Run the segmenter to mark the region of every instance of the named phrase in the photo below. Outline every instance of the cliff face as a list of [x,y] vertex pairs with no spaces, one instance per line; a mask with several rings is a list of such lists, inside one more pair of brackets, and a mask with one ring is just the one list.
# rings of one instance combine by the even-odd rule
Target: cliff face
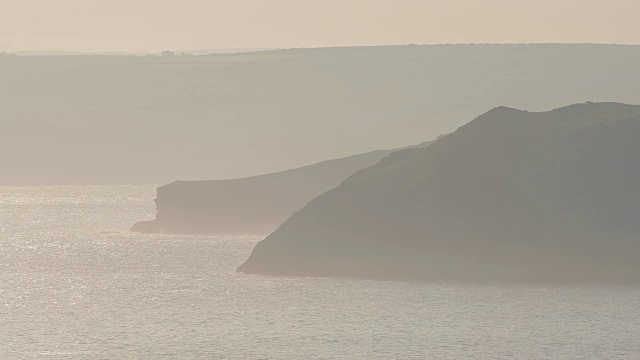
[[295,211],[303,207],[308,201],[338,185],[345,179],[359,170],[371,166],[391,152],[381,150],[368,153],[335,160],[331,160],[300,168],[276,173],[240,179],[207,181],[180,181],[158,188],[156,201],[157,215],[155,220],[137,223],[131,231],[147,233],[174,233],[259,234],[267,234],[271,232]]
[[279,229],[257,245],[250,257],[238,270],[245,273],[338,276],[465,281],[541,281],[640,282],[640,143],[640,106],[607,103],[586,103],[540,113],[532,113],[506,108],[496,108],[423,149],[410,149],[393,153],[372,167],[360,171],[336,188],[318,197],[286,221]]

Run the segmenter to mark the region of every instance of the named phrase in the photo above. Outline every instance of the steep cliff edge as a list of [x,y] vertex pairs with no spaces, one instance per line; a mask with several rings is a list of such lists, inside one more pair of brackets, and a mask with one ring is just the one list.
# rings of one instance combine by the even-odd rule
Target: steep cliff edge
[[328,161],[304,167],[281,172],[240,179],[203,181],[178,181],[158,188],[156,201],[157,213],[155,220],[137,223],[131,231],[146,233],[180,233],[201,234],[205,233],[228,234],[269,234],[295,211],[301,209],[308,201],[338,185],[345,179],[359,170],[371,166],[390,153],[387,149]]
[[238,270],[247,273],[313,276],[346,276],[443,281],[500,282],[640,282],[640,110],[640,106],[606,103],[585,103],[536,114],[502,107],[488,112],[426,148],[394,152],[374,166],[357,173],[332,190],[316,198],[286,221],[280,228],[257,245],[249,258]]

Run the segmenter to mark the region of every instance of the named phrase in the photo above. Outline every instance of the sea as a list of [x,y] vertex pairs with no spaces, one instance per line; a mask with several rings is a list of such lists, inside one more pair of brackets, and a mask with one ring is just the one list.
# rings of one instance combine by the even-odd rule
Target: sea
[[582,285],[481,285],[368,280],[341,278],[271,277],[235,273],[263,235],[224,236],[150,235],[130,233],[129,228],[138,221],[154,218],[155,185],[129,186],[0,187],[0,359],[640,359],[640,289],[636,287]]

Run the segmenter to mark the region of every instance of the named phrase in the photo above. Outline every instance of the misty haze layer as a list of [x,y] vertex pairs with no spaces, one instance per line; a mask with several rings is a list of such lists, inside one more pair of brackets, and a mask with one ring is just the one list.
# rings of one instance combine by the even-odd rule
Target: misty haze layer
[[333,158],[418,143],[452,131],[474,115],[500,105],[536,111],[588,100],[634,102],[640,97],[640,46],[578,45],[453,45],[449,46],[399,46],[286,50],[239,55],[138,57],[124,56],[0,57],[0,184],[162,183],[181,180],[234,178],[268,173]]
[[328,276],[341,276],[466,281],[536,281],[640,282],[640,193],[637,188],[640,181],[640,106],[605,103],[588,103],[570,106],[547,112],[533,113],[502,107],[496,108],[425,148],[394,152],[379,163],[352,176],[336,188],[318,197],[284,223],[279,229],[257,245],[250,257],[238,270],[247,273]]
[[524,43],[549,42],[572,43],[640,43],[640,28],[636,16],[640,11],[640,4],[635,0],[548,0],[526,1],[502,0],[460,0],[450,1],[428,0],[333,0],[311,1],[289,0],[201,0],[169,1],[145,0],[59,0],[55,1],[23,0],[10,2],[10,11],[0,12],[0,44],[9,51],[38,49],[159,52],[168,48],[180,50],[209,48],[214,43],[216,47],[245,48],[265,47],[278,48],[421,43]]

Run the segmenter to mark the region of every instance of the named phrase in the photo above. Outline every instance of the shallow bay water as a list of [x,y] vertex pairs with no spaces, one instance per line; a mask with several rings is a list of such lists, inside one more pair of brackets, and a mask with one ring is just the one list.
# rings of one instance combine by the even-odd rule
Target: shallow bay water
[[137,221],[154,218],[155,186],[0,187],[0,359],[160,359],[403,359],[407,358],[478,359],[514,358],[579,359],[640,359],[640,288],[574,285],[497,286],[316,278],[271,277],[237,274],[234,270],[244,261],[261,236],[205,236],[132,234],[127,229]]

